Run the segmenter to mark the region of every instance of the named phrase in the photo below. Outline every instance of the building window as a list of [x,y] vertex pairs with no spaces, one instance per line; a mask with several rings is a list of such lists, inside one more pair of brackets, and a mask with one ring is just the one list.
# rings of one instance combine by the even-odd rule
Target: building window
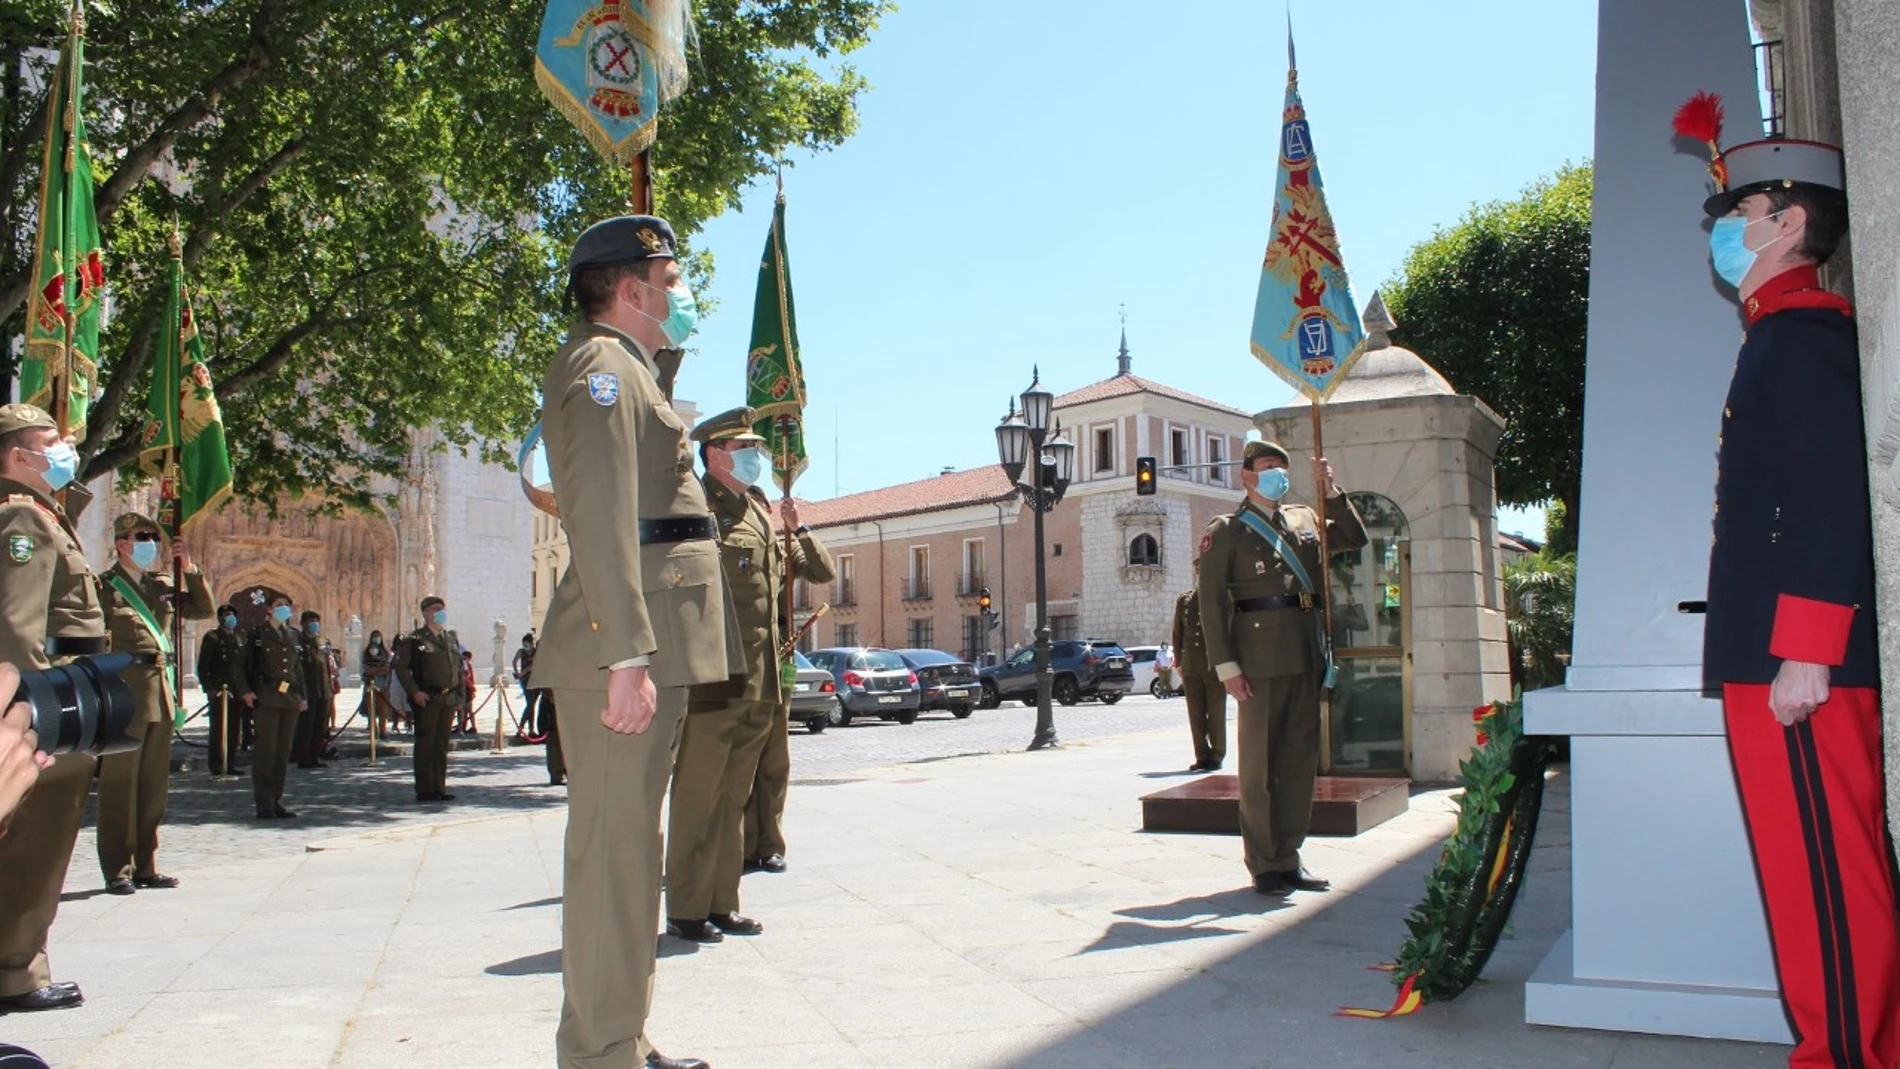
[[934,620],[930,618],[910,618],[907,627],[907,643],[910,648],[926,649],[934,647]]
[[1112,473],[1115,469],[1115,435],[1113,427],[1102,427],[1094,430],[1094,452],[1093,471],[1097,473]]
[[1210,436],[1207,441],[1208,483],[1226,485],[1227,481],[1226,469],[1220,466],[1226,459],[1225,452],[1225,438],[1218,436]]
[[1061,557],[1063,554],[1063,548],[1061,543],[1053,543],[1051,554],[1054,557]]
[[958,579],[958,596],[975,597],[987,584],[985,564],[985,548],[983,539],[972,539],[963,541],[963,560]]
[[1052,615],[1049,619],[1052,641],[1074,640],[1079,637],[1079,618],[1075,615]]
[[841,623],[835,626],[834,633],[834,641],[836,646],[846,648],[858,646],[858,625],[854,623],[849,624]]
[[809,611],[811,607],[810,587],[807,581],[801,578],[796,578],[793,584],[793,607],[795,611]]
[[1159,544],[1152,535],[1144,533],[1136,536],[1131,542],[1129,546],[1127,563],[1132,566],[1158,566],[1160,562]]
[[927,600],[931,597],[929,577],[929,546],[912,546],[910,550],[910,574],[904,583],[903,598],[910,601]]
[[846,554],[836,557],[835,606],[841,608],[856,605],[854,555]]
[[967,615],[962,618],[962,648],[959,655],[965,660],[980,665],[986,636],[983,626],[982,615]]
[[1171,476],[1184,478],[1189,476],[1189,466],[1192,462],[1188,433],[1185,429],[1173,428],[1169,430]]

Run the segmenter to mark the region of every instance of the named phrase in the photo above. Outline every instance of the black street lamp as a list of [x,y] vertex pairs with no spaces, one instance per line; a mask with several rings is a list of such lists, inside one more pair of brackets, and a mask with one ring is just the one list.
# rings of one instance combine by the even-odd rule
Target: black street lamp
[[1054,395],[1039,386],[1039,370],[1032,375],[1032,385],[1022,393],[1020,414],[1013,398],[1008,415],[996,429],[1000,465],[1021,493],[1026,506],[1035,512],[1034,530],[1035,544],[1037,718],[1035,734],[1029,747],[1032,751],[1054,746],[1057,741],[1051,706],[1051,637],[1048,619],[1044,515],[1053,510],[1062,499],[1073,476],[1075,446],[1062,436],[1060,425],[1050,426]]

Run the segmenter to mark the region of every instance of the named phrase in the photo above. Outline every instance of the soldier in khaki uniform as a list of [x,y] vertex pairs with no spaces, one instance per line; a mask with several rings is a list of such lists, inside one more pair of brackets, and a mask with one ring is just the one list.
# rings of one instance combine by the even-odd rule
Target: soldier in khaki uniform
[[445,626],[448,618],[444,599],[430,595],[419,604],[425,624],[397,642],[392,668],[415,713],[414,780],[417,802],[448,802],[455,798],[445,790],[451,727],[468,702],[459,637]]
[[[0,407],[0,661],[36,671],[82,656],[106,652],[108,643],[94,578],[71,521],[91,498],[82,486],[72,483],[78,460],[70,444],[61,440],[52,416],[33,405],[16,404]],[[53,983],[47,952],[48,937],[83,816],[95,759],[87,753],[58,756],[14,813],[6,835],[0,837],[0,1013],[40,1010],[77,1005],[84,1000],[76,983]],[[63,510],[52,495],[64,488],[72,511]]]
[[[739,887],[744,868],[745,813],[760,761],[785,694],[778,652],[784,636],[777,595],[786,573],[783,539],[774,532],[764,493],[754,485],[770,469],[762,438],[752,432],[754,411],[741,407],[704,420],[693,432],[706,471],[702,481],[718,527],[725,581],[732,594],[747,665],[742,676],[692,688],[671,794],[667,867],[667,932],[695,942],[718,942],[723,934],[753,935],[763,931],[759,922],[739,914]],[[823,549],[807,533],[792,544],[794,561],[826,557]],[[789,527],[796,527],[796,508],[786,501],[780,505]]]
[[[1289,491],[1288,452],[1273,442],[1252,441],[1243,450],[1241,478],[1248,495],[1238,510],[1211,522],[1200,543],[1199,601],[1208,659],[1226,689],[1238,702],[1240,818],[1246,864],[1258,892],[1281,897],[1293,890],[1326,891],[1331,884],[1304,871],[1298,855],[1310,825],[1313,790],[1318,767],[1320,699],[1330,659],[1321,629],[1320,518],[1310,507],[1280,504]],[[1364,526],[1322,457],[1312,461],[1315,485],[1326,503],[1329,550],[1363,547],[1368,540]],[[1298,567],[1284,557],[1276,542],[1291,551]]]
[[[1198,589],[1191,589],[1178,595],[1173,619],[1172,644],[1177,659],[1175,668],[1186,703],[1195,760],[1189,771],[1210,772],[1222,769],[1226,752],[1226,691],[1208,660],[1201,616]],[[1200,574],[1200,562],[1197,557],[1193,566],[1197,586]]]
[[578,297],[586,321],[575,325],[545,372],[542,420],[550,471],[571,556],[553,594],[541,633],[534,680],[554,694],[569,782],[570,814],[566,837],[563,930],[564,1003],[556,1040],[559,1069],[622,1069],[642,1063],[657,1069],[700,1069],[704,1062],[660,1056],[644,1034],[655,961],[663,854],[660,818],[691,685],[723,681],[745,670],[713,525],[683,422],[657,383],[659,350],[678,348],[692,332],[693,305],[675,260],[673,231],[662,219],[628,215],[598,223],[580,237],[570,257],[570,294]]
[[177,887],[178,878],[157,872],[155,854],[168,794],[175,702],[172,677],[177,661],[171,638],[174,611],[191,620],[211,617],[216,600],[202,572],[193,564],[183,538],[173,541],[172,557],[181,564],[186,585],[182,598],[178,597],[168,567],[160,566],[163,537],[155,521],[130,511],[114,519],[116,562],[101,579],[100,592],[112,650],[137,654],[151,663],[136,663],[122,673],[139,706],[129,732],[142,741],[139,749],[106,756],[100,760],[97,812],[97,852],[108,893],[128,896],[138,889]]
[[246,637],[237,630],[238,618],[233,605],[219,605],[216,614],[220,626],[205,632],[196,661],[196,672],[200,685],[207,697],[210,726],[208,764],[213,775],[230,774],[235,764],[245,713],[241,695],[249,689],[245,681],[244,659],[246,651]]
[[335,691],[326,642],[322,637],[322,617],[315,610],[305,610],[299,617],[300,661],[304,678],[305,706],[297,718],[292,746],[292,756],[301,770],[328,767],[322,757],[328,748],[330,723]]
[[253,710],[256,734],[253,755],[253,779],[256,816],[260,819],[288,819],[297,816],[281,804],[299,714],[306,709],[303,643],[292,623],[293,606],[289,598],[279,594],[270,601],[270,620],[252,629],[245,658],[248,686],[242,701]]

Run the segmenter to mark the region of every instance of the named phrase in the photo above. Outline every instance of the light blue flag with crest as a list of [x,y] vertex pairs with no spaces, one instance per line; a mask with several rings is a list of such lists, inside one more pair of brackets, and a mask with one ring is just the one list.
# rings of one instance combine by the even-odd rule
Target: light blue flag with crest
[[1250,345],[1255,356],[1314,402],[1324,402],[1365,349],[1365,340],[1345,270],[1334,223],[1327,207],[1311,134],[1298,87],[1291,27],[1287,35],[1289,64],[1281,134],[1274,215],[1257,294]]
[[689,0],[550,0],[544,15],[536,52],[536,80],[544,95],[610,160],[624,165],[653,143],[661,105],[677,96],[686,84],[685,42],[690,29]]

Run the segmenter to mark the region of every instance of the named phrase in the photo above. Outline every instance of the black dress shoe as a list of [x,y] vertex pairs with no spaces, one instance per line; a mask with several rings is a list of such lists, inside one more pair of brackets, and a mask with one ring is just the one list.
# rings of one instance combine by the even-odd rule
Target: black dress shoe
[[274,816],[279,819],[296,819],[297,813],[289,810],[280,804],[275,804],[273,808]]
[[266,809],[259,809],[256,813],[256,819],[263,820],[270,820],[277,819],[277,814],[274,810]]
[[456,796],[452,794],[444,792],[439,792],[434,796],[434,800],[441,802],[450,802],[455,800]]
[[78,1006],[85,1001],[76,983],[67,982],[48,985],[20,995],[0,997],[0,1014],[15,1012],[29,1012]]
[[666,926],[666,933],[680,939],[693,943],[710,944],[721,942],[724,936],[708,919],[688,919],[668,918]]
[[786,871],[787,865],[785,858],[782,854],[776,853],[758,859],[757,863],[759,868],[763,871],[774,873],[782,873]]
[[744,916],[736,912],[728,912],[709,915],[708,922],[724,934],[747,936],[763,934],[763,925],[758,920]]
[[1292,889],[1287,883],[1283,874],[1274,872],[1266,872],[1253,877],[1253,887],[1256,892],[1265,895],[1282,898],[1286,897]]
[[565,775],[550,776],[549,786],[565,786],[568,781]]
[[1281,878],[1286,885],[1294,890],[1310,892],[1325,892],[1330,891],[1331,887],[1330,881],[1312,875],[1302,868],[1293,872],[1281,874]]
[[655,1051],[650,1051],[646,1058],[647,1069],[711,1069],[710,1064],[700,1059],[692,1058],[670,1058]]
[[143,889],[166,889],[177,888],[180,884],[180,880],[172,875],[156,874],[145,876],[135,876],[132,881],[136,887]]
[[132,880],[123,876],[106,881],[105,891],[109,894],[125,896],[134,894],[136,889]]

